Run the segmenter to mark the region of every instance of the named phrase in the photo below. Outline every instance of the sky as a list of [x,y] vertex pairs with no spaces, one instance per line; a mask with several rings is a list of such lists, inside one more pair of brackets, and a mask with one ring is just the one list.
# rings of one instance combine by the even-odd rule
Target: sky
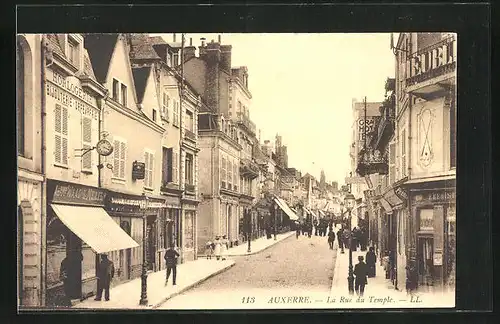
[[[185,34],[187,46],[191,37],[194,46],[200,46],[200,37],[205,37],[207,42],[216,41],[220,35],[223,45],[232,45],[232,66],[247,66],[249,75],[248,81],[252,99],[250,110],[250,117],[261,131],[261,142],[269,138],[273,143],[277,133],[282,136],[282,143],[288,147],[288,167],[294,167],[300,170],[303,175],[308,172],[319,180],[321,170],[324,169],[327,182],[338,181],[341,186],[350,169],[349,146],[351,142],[352,112],[352,98],[362,101],[365,95],[368,102],[381,102],[384,98],[384,85],[387,77],[394,77],[395,65],[395,58],[390,48],[390,33],[369,34],[213,34],[205,34]],[[167,41],[173,41],[173,34],[160,34]],[[182,35],[178,34],[176,40],[180,41]]]

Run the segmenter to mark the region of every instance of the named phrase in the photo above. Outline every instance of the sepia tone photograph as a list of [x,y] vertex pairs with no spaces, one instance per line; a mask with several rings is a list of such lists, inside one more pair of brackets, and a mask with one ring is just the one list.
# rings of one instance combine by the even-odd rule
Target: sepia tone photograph
[[19,310],[71,310],[76,312],[99,310],[349,309],[455,308],[456,228],[456,136],[457,34],[442,32],[387,33],[235,33],[184,33],[16,34],[17,207],[17,302]]

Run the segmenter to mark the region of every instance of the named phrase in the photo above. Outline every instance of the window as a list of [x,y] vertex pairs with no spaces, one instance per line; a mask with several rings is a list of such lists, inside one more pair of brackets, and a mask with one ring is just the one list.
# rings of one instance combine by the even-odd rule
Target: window
[[405,177],[407,173],[406,156],[406,130],[404,129],[402,130],[401,147],[401,176],[404,177]]
[[234,187],[234,191],[238,191],[238,181],[239,177],[238,172],[238,168],[236,163],[234,163],[233,168],[234,184],[233,189]]
[[172,66],[177,66],[179,63],[179,54],[177,53],[176,52],[173,56],[173,62]]
[[391,143],[389,146],[389,184],[393,184],[395,181],[395,174],[396,170],[395,163],[395,143]]
[[79,61],[80,57],[79,52],[79,44],[77,41],[70,37],[68,37],[68,58],[69,60],[74,66],[79,67]]
[[456,168],[456,106],[455,95],[453,94],[452,93],[453,97],[451,98],[450,109],[450,167],[452,168]]
[[193,155],[191,154],[186,154],[185,165],[185,180],[186,184],[194,185],[193,176]]
[[163,93],[162,100],[162,110],[161,114],[163,119],[167,121],[169,121],[169,109],[170,97],[165,93]]
[[82,154],[84,154],[81,161],[82,163],[82,171],[87,171],[92,172],[92,150],[90,150],[92,147],[92,119],[88,117],[82,117]]
[[227,177],[228,189],[231,190],[232,188],[232,172],[233,174],[232,162],[228,160],[227,163]]
[[179,127],[179,103],[177,101],[173,101],[174,110],[173,113],[173,125]]
[[153,109],[152,113],[152,117],[153,121],[157,121],[157,113],[156,109]]
[[55,134],[55,163],[66,166],[68,163],[68,121],[69,117],[67,108],[56,103],[55,114],[55,122],[54,126]]
[[238,101],[238,115],[241,116],[245,113],[244,112],[242,109],[242,105],[241,101]]
[[164,147],[162,149],[162,179],[162,183],[165,184],[171,182],[172,182],[172,148],[168,148]]
[[172,170],[173,174],[172,181],[177,184],[179,183],[179,162],[180,164],[179,156],[179,152],[173,150],[173,168],[172,166],[173,172]]
[[126,142],[120,139],[114,138],[113,165],[113,178],[125,180],[125,176],[126,156],[127,156],[126,152],[127,146]]
[[127,105],[127,86],[123,84],[121,84],[121,104],[126,107]]
[[224,190],[226,187],[226,160],[223,156],[221,160],[221,186]]
[[112,97],[114,99],[117,101],[118,101],[120,88],[120,84],[118,80],[114,79],[113,80]]
[[144,187],[152,189],[153,187],[153,182],[154,172],[153,174],[154,168],[154,153],[150,151],[146,151],[144,152],[145,166],[145,172]]
[[17,119],[17,144],[18,146],[17,151],[19,155],[24,156],[25,152],[25,96],[24,98],[26,92],[25,87],[25,59],[23,50],[22,46],[18,41],[17,48],[17,71]]
[[193,112],[186,110],[186,126],[185,124],[186,129],[192,132],[194,132],[194,119]]

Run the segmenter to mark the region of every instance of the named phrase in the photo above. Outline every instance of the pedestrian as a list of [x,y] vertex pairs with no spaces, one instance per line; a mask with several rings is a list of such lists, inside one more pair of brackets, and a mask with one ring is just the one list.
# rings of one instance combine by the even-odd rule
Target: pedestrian
[[329,233],[330,232],[334,231],[333,230],[333,223],[331,220],[328,226]]
[[222,240],[221,243],[221,254],[222,260],[226,260],[227,253],[229,246],[229,242],[226,235],[224,235]]
[[178,257],[180,256],[178,252],[175,249],[173,245],[171,245],[167,251],[165,253],[164,258],[166,262],[166,277],[165,286],[167,286],[168,280],[170,276],[171,272],[173,276],[173,285],[176,285],[176,281],[177,269],[176,269]]
[[213,242],[209,241],[206,244],[206,258],[211,260],[214,253],[214,248],[215,246]]
[[331,230],[328,234],[328,241],[330,249],[334,250],[333,249],[333,248],[335,240],[335,233],[332,231]]
[[410,264],[405,267],[406,271],[406,289],[407,295],[413,295],[417,287],[417,283],[416,272],[413,266]]
[[301,227],[299,223],[297,221],[295,222],[296,226],[296,238],[298,239],[300,235],[300,227]]
[[363,296],[365,288],[365,285],[368,283],[367,278],[367,271],[368,271],[366,263],[363,262],[364,259],[363,256],[358,256],[358,264],[356,264],[354,269],[355,281],[355,290],[358,296]]
[[95,299],[96,301],[100,301],[102,298],[103,289],[105,296],[105,300],[108,301],[110,300],[110,290],[109,292],[111,280],[113,279],[115,270],[113,262],[109,260],[107,254],[103,253],[101,256],[101,261],[98,266],[97,285],[98,286],[97,295]]
[[314,235],[317,236],[318,236],[318,220],[316,219],[315,218],[313,223],[314,229]]
[[370,247],[368,252],[366,254],[366,262],[368,269],[368,277],[370,277],[371,278],[376,276],[376,264],[377,258],[373,247]]
[[313,229],[313,225],[314,224],[310,223],[308,225],[308,237],[311,238]]
[[339,247],[341,250],[341,254],[345,253],[344,252],[343,235],[343,230],[344,229],[340,228],[337,233],[337,238]]
[[220,236],[216,236],[214,243],[215,244],[214,253],[216,257],[216,260],[220,260],[221,256],[222,242],[220,238]]

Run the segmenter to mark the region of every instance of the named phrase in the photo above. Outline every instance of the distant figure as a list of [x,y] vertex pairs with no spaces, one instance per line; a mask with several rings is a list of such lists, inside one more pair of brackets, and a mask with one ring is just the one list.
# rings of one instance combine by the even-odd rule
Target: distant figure
[[173,274],[173,285],[176,285],[176,277],[177,273],[176,268],[179,255],[180,256],[178,252],[175,250],[174,246],[170,246],[168,250],[165,253],[164,260],[165,258],[166,264],[166,277],[165,286],[166,286],[171,273]]
[[114,276],[115,269],[112,261],[108,260],[107,254],[101,254],[101,261],[98,267],[97,284],[98,288],[97,295],[95,299],[96,301],[100,301],[102,298],[103,289],[105,294],[105,300],[108,301],[110,300],[110,294],[109,290],[111,281]]
[[229,242],[226,235],[224,235],[222,240],[221,243],[221,254],[222,260],[226,260],[227,255],[227,251],[229,247]]
[[364,292],[365,286],[367,283],[367,275],[368,269],[366,263],[363,262],[364,259],[363,256],[358,256],[358,260],[359,260],[358,264],[356,264],[354,269],[355,281],[355,289],[358,296],[363,296]]
[[217,260],[220,260],[221,256],[222,242],[220,238],[220,236],[216,236],[214,243],[215,247],[214,252]]
[[333,248],[335,240],[335,233],[332,231],[331,230],[328,234],[328,241],[330,249],[334,250],[333,249]]
[[373,247],[370,247],[368,252],[366,254],[366,262],[368,269],[368,277],[371,278],[376,276],[376,264],[377,258]]
[[341,248],[341,252],[343,255],[344,251],[343,236],[343,230],[344,229],[340,228],[337,233],[337,239],[340,250]]
[[207,260],[208,259],[212,259],[212,257],[214,254],[215,244],[213,242],[209,241],[206,244],[206,250],[205,250]]

